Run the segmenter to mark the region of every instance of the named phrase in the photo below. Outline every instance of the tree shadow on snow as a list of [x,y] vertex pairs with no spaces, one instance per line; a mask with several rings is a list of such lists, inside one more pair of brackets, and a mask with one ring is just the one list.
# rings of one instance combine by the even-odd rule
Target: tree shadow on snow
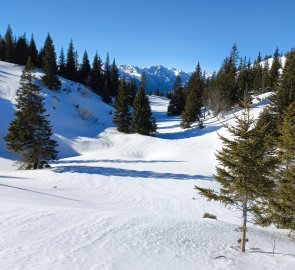
[[185,180],[213,180],[213,176],[197,175],[180,174],[174,173],[164,173],[149,171],[140,171],[127,169],[117,168],[102,167],[96,166],[95,167],[89,166],[63,166],[54,168],[54,171],[58,173],[63,173],[68,172],[86,174],[93,174],[105,176],[129,177],[138,178],[153,178],[161,180],[162,179]]
[[77,163],[81,164],[90,163],[95,163],[99,162],[104,163],[124,163],[128,164],[137,163],[174,163],[183,162],[183,161],[165,160],[129,160],[113,159],[109,159],[111,160],[105,159],[100,160],[96,159],[98,160],[60,160],[55,163],[58,164],[68,164]]

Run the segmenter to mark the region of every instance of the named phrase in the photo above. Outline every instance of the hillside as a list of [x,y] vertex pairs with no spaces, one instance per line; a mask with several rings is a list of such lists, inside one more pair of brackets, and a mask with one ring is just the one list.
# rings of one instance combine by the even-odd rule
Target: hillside
[[[295,264],[294,244],[289,241],[286,231],[273,228],[249,227],[247,254],[239,253],[237,241],[239,233],[234,230],[240,225],[239,213],[226,208],[218,203],[208,202],[194,191],[194,185],[219,188],[212,177],[216,163],[214,152],[222,146],[216,133],[227,134],[222,125],[223,121],[232,123],[232,113],[220,119],[207,116],[204,130],[196,127],[186,130],[180,128],[179,117],[167,117],[166,112],[169,101],[163,97],[150,97],[153,112],[158,124],[158,134],[153,137],[142,136],[137,134],[120,134],[112,125],[112,108],[104,103],[83,85],[62,79],[62,88],[58,93],[42,87],[55,138],[59,141],[60,160],[52,164],[52,168],[36,171],[18,171],[13,160],[15,157],[6,151],[3,139],[10,121],[13,117],[15,92],[18,86],[21,68],[12,64],[0,62],[0,198],[0,251],[1,269],[104,269],[113,270],[148,269],[165,269],[169,270],[190,269],[206,270],[217,269],[290,270]],[[268,95],[264,94],[253,100],[253,113],[256,117],[267,102]],[[210,220],[201,218],[205,212],[215,214],[218,220]],[[272,245],[274,237],[276,241],[275,256],[272,255]]]

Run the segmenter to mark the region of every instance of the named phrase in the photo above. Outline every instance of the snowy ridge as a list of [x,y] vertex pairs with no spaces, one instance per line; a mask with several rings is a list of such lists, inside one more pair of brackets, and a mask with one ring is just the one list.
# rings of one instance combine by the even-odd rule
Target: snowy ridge
[[175,81],[177,76],[180,75],[183,83],[187,83],[192,73],[190,72],[185,72],[181,70],[174,68],[168,68],[161,65],[152,66],[148,67],[138,67],[130,65],[118,65],[120,77],[124,76],[128,79],[132,79],[136,81],[135,82],[139,83],[140,77],[143,72],[145,72],[147,79],[147,91],[154,91],[158,89],[164,93],[165,93],[171,89]]
[[[11,156],[5,149],[2,137],[6,134],[9,121],[13,118],[15,93],[22,68],[0,61],[0,119],[2,127],[0,141],[0,250],[1,270],[15,269],[126,270],[138,269],[149,270],[196,270],[224,269],[229,270],[291,270],[295,263],[294,245],[288,240],[286,231],[273,228],[249,227],[247,253],[241,255],[238,249],[237,239],[241,236],[235,230],[240,224],[239,213],[214,202],[208,202],[194,191],[194,185],[213,188],[219,188],[212,176],[216,163],[214,152],[221,147],[216,131],[221,134],[227,134],[221,122],[233,122],[233,115],[229,114],[223,118],[207,117],[204,122],[205,128],[200,130],[196,125],[187,130],[181,130],[179,117],[166,117],[168,98],[150,96],[153,112],[158,124],[158,134],[153,137],[142,136],[137,134],[121,134],[112,126],[110,113],[111,108],[81,85],[64,80],[61,92],[55,92],[42,88],[55,135],[59,140],[62,159],[52,164],[52,168],[36,171],[17,171]],[[254,99],[252,112],[256,117],[267,103],[268,93]],[[204,212],[215,214],[218,220],[202,219]],[[275,257],[272,256],[272,243],[274,236],[276,240]],[[81,108],[90,112],[86,113]]]

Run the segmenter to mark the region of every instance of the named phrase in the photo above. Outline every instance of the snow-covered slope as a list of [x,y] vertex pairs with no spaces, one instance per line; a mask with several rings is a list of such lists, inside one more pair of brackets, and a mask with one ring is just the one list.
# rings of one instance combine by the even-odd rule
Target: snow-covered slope
[[[78,90],[78,84],[63,80],[63,87],[72,91],[53,92],[43,88],[55,135],[64,145],[60,148],[62,156],[71,156],[55,162],[50,169],[35,171],[24,171],[16,170],[6,151],[2,140],[0,147],[0,252],[1,270],[20,269],[56,269],[87,270],[92,269],[125,270],[142,269],[153,270],[194,269],[203,270],[219,269],[276,270],[293,269],[295,262],[294,245],[288,240],[286,231],[269,228],[249,227],[247,254],[241,254],[238,250],[237,240],[240,236],[236,230],[239,225],[239,213],[231,209],[225,209],[221,204],[208,202],[194,191],[194,185],[218,188],[212,177],[216,163],[213,152],[221,147],[216,131],[225,134],[221,121],[232,121],[232,114],[220,119],[207,116],[204,129],[194,127],[185,131],[179,128],[179,117],[167,117],[166,112],[168,103],[168,99],[152,96],[150,99],[154,115],[158,122],[158,134],[154,137],[150,137],[133,134],[120,134],[111,124],[110,107],[101,102],[99,98],[88,91],[84,94],[83,86]],[[13,99],[19,78],[20,68],[13,65],[0,62],[0,102],[1,138],[14,112]],[[253,114],[257,116],[267,101],[267,94],[254,101]],[[75,105],[91,111],[91,117],[82,118]],[[215,214],[219,220],[210,220],[201,218],[204,212]],[[276,242],[275,256],[272,255],[273,238]]]
[[128,79],[132,79],[138,83],[139,83],[140,77],[143,72],[145,72],[147,79],[147,91],[154,91],[158,88],[161,92],[165,93],[171,89],[175,81],[177,76],[180,75],[182,79],[183,83],[187,83],[191,75],[191,72],[185,72],[181,70],[174,68],[168,68],[161,65],[154,66],[148,67],[138,67],[130,65],[118,65],[120,77],[124,76]]

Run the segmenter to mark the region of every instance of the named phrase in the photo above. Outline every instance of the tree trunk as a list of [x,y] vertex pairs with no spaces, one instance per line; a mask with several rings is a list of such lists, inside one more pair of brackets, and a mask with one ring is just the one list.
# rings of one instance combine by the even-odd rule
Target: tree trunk
[[246,198],[243,208],[243,214],[242,218],[243,218],[241,230],[242,231],[242,235],[241,239],[240,246],[242,252],[245,252],[246,242],[247,225],[247,200]]

